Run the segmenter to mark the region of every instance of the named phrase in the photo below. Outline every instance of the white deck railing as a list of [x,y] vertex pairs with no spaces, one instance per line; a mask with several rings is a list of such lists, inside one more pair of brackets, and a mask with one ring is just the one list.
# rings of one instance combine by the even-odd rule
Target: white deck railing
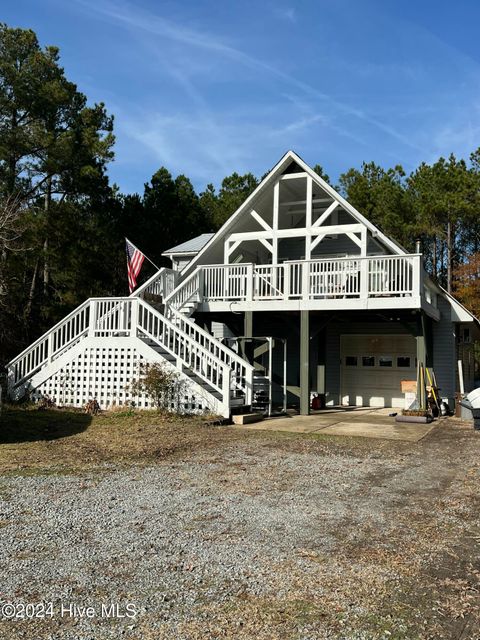
[[[199,300],[207,301],[227,301],[310,300],[334,298],[406,297],[422,295],[420,254],[399,256],[359,257],[302,261],[291,261],[275,265],[238,264],[234,265],[211,265],[198,268],[189,278],[190,282],[198,287],[196,294]],[[181,284],[172,295],[172,299],[178,300],[195,294],[193,285],[184,295]]]

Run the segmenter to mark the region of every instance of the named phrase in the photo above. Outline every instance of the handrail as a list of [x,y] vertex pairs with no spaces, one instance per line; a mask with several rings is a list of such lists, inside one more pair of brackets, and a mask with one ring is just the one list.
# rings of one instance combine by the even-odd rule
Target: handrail
[[[12,378],[15,386],[43,367],[46,363],[59,357],[78,342],[78,340],[91,331],[104,335],[109,332],[105,327],[96,329],[96,325],[103,323],[117,311],[121,303],[132,302],[129,297],[117,297],[101,298],[97,297],[88,299],[36,340],[11,361],[7,365],[10,380]],[[92,302],[107,302],[114,305],[107,310],[97,319],[95,310],[92,313]]]
[[195,335],[196,340],[208,346],[209,352],[214,352],[221,360],[226,362],[234,374],[235,385],[245,394],[246,404],[251,404],[254,367],[228,347],[219,341],[179,310],[198,293],[201,297],[201,286],[202,282],[201,273],[203,267],[199,266],[164,300],[165,306],[165,316],[172,319],[186,334]]
[[195,340],[155,309],[139,298],[138,303],[138,329],[163,348],[217,391],[221,393],[223,402],[228,406],[230,395],[230,368],[227,363],[223,361],[205,348],[201,343]]
[[227,347],[174,308],[169,306],[170,318],[164,316],[141,298],[137,297],[90,298],[72,312],[28,347],[8,365],[10,383],[16,386],[42,368],[48,362],[56,359],[87,334],[95,337],[118,336],[138,336],[139,332],[155,342],[222,395],[223,401],[228,408],[232,379],[236,388],[244,392],[246,403],[251,401],[251,391],[253,380],[253,367]]
[[[166,267],[163,267],[154,274],[144,283],[138,288],[130,294],[130,297],[140,297],[144,292],[148,292],[149,287],[153,284],[160,280],[164,281],[163,282],[163,289],[165,289],[165,282],[167,276],[171,276],[174,282],[174,290],[175,288],[175,284],[178,277],[178,272],[175,271]],[[166,295],[168,295],[172,292],[170,292]],[[163,291],[163,296],[165,293]]]
[[[225,345],[189,318],[177,310],[170,306],[168,310],[175,318],[183,332],[189,335],[196,334],[198,341],[208,346],[209,350],[216,352],[216,357],[227,364],[234,374],[234,381],[236,385],[246,395],[246,404],[250,404],[251,400],[251,390],[255,368],[249,363],[227,346]],[[244,371],[242,374],[242,367]]]
[[292,261],[267,265],[243,264],[223,265],[207,265],[196,268],[204,271],[198,275],[200,290],[199,299],[207,301],[253,301],[302,299],[307,300],[334,297],[354,297],[363,299],[380,296],[422,296],[420,285],[421,277],[421,254],[400,255],[350,256],[343,258],[326,258]]
[[7,364],[7,368],[13,365],[21,358],[38,345],[50,334],[54,332],[58,328],[63,325],[79,311],[83,308],[88,307],[90,299],[87,299],[72,311],[65,317],[54,325],[53,327],[43,334]]
[[188,300],[190,300],[198,288],[199,283],[191,285],[191,291],[190,295],[181,297],[181,293],[188,292],[188,287],[192,281],[199,277],[202,267],[197,267],[194,271],[173,290],[169,295],[165,297],[164,301],[166,308],[170,307],[175,307],[181,301],[180,308]]

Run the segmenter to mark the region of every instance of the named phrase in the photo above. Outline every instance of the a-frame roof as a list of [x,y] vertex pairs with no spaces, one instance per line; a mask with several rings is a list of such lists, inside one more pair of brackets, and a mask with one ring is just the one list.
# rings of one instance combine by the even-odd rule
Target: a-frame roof
[[272,169],[252,193],[213,236],[183,270],[182,275],[188,274],[200,262],[204,253],[231,230],[240,216],[249,209],[258,196],[274,184],[277,179],[284,173],[292,162],[296,163],[301,170],[311,177],[314,182],[336,201],[358,222],[364,225],[371,232],[373,237],[377,238],[396,255],[406,255],[406,250],[386,235],[366,218],[346,200],[330,185],[309,167],[294,151],[289,150]]

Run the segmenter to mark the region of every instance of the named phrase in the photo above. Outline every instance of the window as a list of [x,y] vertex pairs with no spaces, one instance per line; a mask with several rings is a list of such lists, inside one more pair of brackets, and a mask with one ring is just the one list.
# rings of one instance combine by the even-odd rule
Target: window
[[392,356],[380,356],[379,359],[379,366],[382,367],[392,367],[393,365],[393,360]]
[[363,356],[362,359],[362,365],[365,367],[374,367],[375,365],[375,357],[373,356]]
[[357,356],[346,356],[345,361],[346,366],[357,366],[357,360],[358,362]]
[[411,358],[408,356],[398,356],[397,359],[397,367],[400,368],[410,368],[411,366]]

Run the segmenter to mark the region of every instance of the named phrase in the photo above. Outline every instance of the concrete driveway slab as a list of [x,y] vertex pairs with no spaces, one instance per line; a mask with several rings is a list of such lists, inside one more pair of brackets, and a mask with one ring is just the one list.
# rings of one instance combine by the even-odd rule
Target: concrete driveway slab
[[318,433],[329,435],[339,436],[376,438],[415,442],[420,440],[432,430],[435,424],[396,423],[394,417],[390,417],[388,413],[395,413],[394,409],[374,409],[368,408],[343,410],[339,408],[323,411],[307,416],[291,415],[283,417],[266,419],[259,423],[248,425],[248,430],[281,431],[293,433]]
[[372,438],[379,438],[415,442],[420,440],[433,429],[435,423],[426,424],[410,423],[395,423],[393,417],[389,423],[372,421],[373,422],[361,421],[341,422],[318,430],[320,433],[325,434],[341,436],[352,436]]

